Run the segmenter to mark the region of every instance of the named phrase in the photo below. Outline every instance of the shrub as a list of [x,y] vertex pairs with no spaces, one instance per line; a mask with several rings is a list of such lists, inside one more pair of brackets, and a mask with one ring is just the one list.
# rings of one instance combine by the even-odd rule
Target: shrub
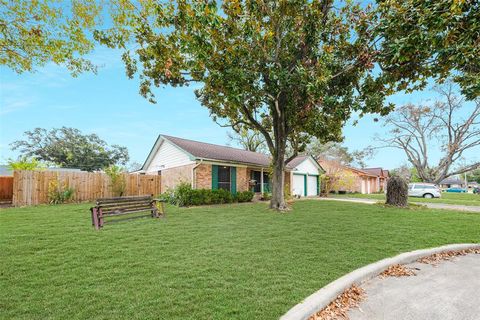
[[251,191],[239,192],[233,195],[228,191],[223,189],[212,190],[208,189],[193,189],[189,183],[182,182],[173,190],[168,190],[159,197],[174,205],[183,206],[208,205],[213,204],[222,204],[236,202],[248,202],[252,200],[254,194]]
[[243,192],[238,192],[236,195],[236,200],[241,203],[242,202],[251,202],[253,198],[254,194],[254,192],[250,191],[245,191]]
[[271,193],[264,192],[262,195],[262,198],[261,199],[265,201],[271,200],[272,196]]
[[45,164],[41,162],[34,158],[22,157],[16,160],[10,159],[8,161],[8,168],[13,171],[14,170],[27,170],[31,171],[36,170],[41,170],[45,168]]
[[114,165],[111,166],[105,169],[105,173],[109,176],[110,180],[110,186],[111,190],[115,197],[116,196],[123,196],[126,190],[126,179],[125,174],[122,168],[118,166]]
[[58,181],[58,180],[54,180],[49,183],[48,190],[48,199],[50,204],[59,204],[67,202],[69,202],[72,198],[74,194],[74,189],[72,188],[67,187],[65,183],[61,185]]

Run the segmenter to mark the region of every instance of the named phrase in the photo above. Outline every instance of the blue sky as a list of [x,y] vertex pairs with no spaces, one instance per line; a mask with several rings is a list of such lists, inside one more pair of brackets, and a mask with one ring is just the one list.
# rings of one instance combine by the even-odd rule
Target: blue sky
[[[89,58],[100,66],[98,74],[84,74],[74,79],[64,68],[49,64],[33,73],[18,74],[1,67],[0,108],[0,163],[19,154],[10,150],[9,143],[22,138],[22,133],[35,127],[50,128],[65,126],[78,128],[85,133],[96,133],[110,144],[118,144],[128,147],[132,161],[143,162],[159,133],[219,144],[226,144],[228,140],[226,134],[228,129],[220,127],[210,119],[207,109],[201,106],[194,96],[193,87],[181,88],[164,88],[156,90],[157,104],[152,104],[138,94],[138,81],[127,79],[119,52],[99,47]],[[352,150],[362,149],[372,144],[372,139],[376,133],[381,134],[385,131],[380,122],[373,122],[373,115],[361,118],[357,126],[347,125],[344,130],[345,145]],[[405,163],[405,158],[399,150],[380,150],[374,157],[367,162],[369,166],[381,166],[387,168],[393,168]],[[408,95],[398,94],[390,99],[395,103],[400,103],[428,101],[432,96],[432,92],[422,92]]]

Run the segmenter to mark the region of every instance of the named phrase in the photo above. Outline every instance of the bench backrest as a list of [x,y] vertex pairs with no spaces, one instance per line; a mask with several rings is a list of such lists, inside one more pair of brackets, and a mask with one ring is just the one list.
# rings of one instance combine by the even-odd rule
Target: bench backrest
[[97,199],[96,203],[96,207],[102,210],[102,214],[105,215],[115,214],[120,212],[123,213],[134,212],[146,210],[151,209],[153,200],[151,196],[128,196],[130,197],[125,197],[103,198]]

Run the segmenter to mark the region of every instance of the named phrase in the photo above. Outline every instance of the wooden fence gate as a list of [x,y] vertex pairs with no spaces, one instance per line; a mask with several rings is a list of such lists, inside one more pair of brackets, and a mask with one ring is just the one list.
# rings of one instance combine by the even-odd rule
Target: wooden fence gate
[[0,176],[0,202],[3,203],[8,203],[12,202],[13,194],[13,186],[14,178],[9,176]]
[[[49,203],[48,194],[49,185],[53,181],[64,187],[72,188],[74,192],[72,200],[76,202],[88,201],[92,201],[98,198],[118,196],[118,194],[114,194],[112,190],[110,179],[105,173],[94,172],[46,171],[14,171],[13,184],[13,206],[19,206],[36,205]],[[121,195],[125,196],[146,195],[151,195],[155,196],[161,193],[161,176],[155,175],[124,174],[125,182],[125,192]]]

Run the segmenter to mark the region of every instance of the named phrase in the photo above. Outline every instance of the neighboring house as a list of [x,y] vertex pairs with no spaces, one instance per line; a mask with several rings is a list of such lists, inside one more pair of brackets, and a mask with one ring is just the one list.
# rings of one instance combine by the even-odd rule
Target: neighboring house
[[439,185],[441,189],[456,188],[464,188],[465,186],[465,181],[456,176],[454,176],[442,180],[439,184]]
[[385,190],[386,190],[387,183],[389,176],[389,171],[379,167],[375,168],[362,168],[361,171],[363,171],[367,173],[375,175],[377,177],[375,185],[373,187],[374,192],[381,192]]
[[339,191],[352,192],[356,192],[366,194],[374,193],[383,191],[386,185],[386,181],[388,180],[388,171],[380,168],[359,169],[357,168],[341,165],[339,162],[322,158],[317,159],[317,161],[325,170],[327,175],[333,175],[338,174],[353,180],[353,181],[347,184],[349,186],[343,186],[339,188]]
[[[271,183],[269,174],[271,161],[270,157],[264,154],[236,148],[201,142],[165,135],[159,135],[139,173],[148,174],[158,174],[162,176],[161,183],[162,192],[176,187],[181,182],[189,183],[195,189],[226,189],[233,193],[243,191],[250,190],[256,193],[271,192]],[[285,184],[292,191],[293,187],[291,183],[293,176],[301,175],[306,178],[307,186],[303,189],[304,195],[319,195],[319,189],[318,185],[321,167],[312,157],[301,156],[294,159],[287,165],[285,175]]]

